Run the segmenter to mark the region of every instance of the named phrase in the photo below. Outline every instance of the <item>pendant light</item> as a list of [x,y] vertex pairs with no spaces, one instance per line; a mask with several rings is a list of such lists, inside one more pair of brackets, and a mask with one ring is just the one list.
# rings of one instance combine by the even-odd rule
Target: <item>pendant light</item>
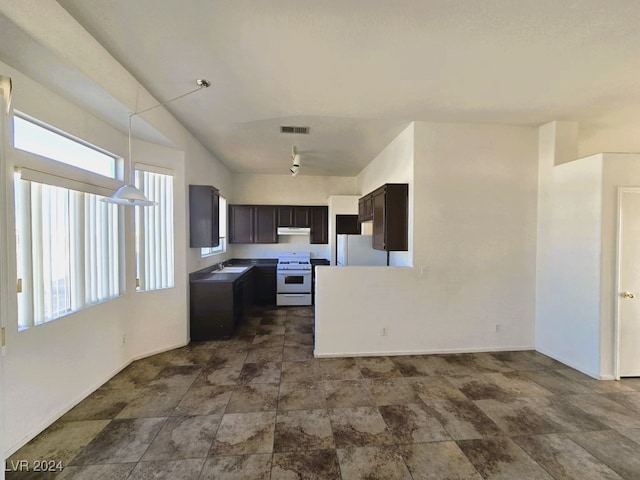
[[105,197],[100,200],[107,203],[129,206],[150,206],[157,205],[157,202],[147,199],[143,192],[133,185],[134,179],[134,172],[132,154],[132,118],[136,116],[179,99],[196,92],[204,88],[208,88],[211,84],[207,79],[198,79],[196,82],[198,88],[166,101],[140,111],[130,114],[128,120],[128,160],[130,172],[130,180],[132,183],[124,185],[114,192],[111,197]]

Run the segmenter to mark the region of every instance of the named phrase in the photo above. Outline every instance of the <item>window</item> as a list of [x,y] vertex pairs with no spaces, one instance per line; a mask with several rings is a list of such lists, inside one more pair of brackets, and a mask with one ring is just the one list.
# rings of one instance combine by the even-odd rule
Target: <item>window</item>
[[120,241],[118,206],[98,201],[110,193],[118,182],[112,178],[115,174],[116,157],[102,152],[59,131],[22,115],[13,117],[16,173],[14,178],[16,233],[16,254],[18,278],[18,325],[21,330],[62,317],[70,313],[118,297],[121,286]]
[[224,197],[220,196],[219,199],[219,230],[220,242],[217,247],[209,247],[201,248],[201,257],[209,256],[226,252],[226,242],[227,220],[227,202]]
[[116,164],[116,157],[103,152],[88,144],[75,139],[68,135],[57,131],[21,113],[16,112],[14,116],[14,147],[35,154],[112,178],[115,178]]
[[135,184],[149,199],[159,204],[151,207],[139,207],[135,209],[136,227],[136,246],[137,288],[140,292],[174,287],[174,277],[173,182],[173,176],[170,172],[157,168],[138,165],[135,171]]
[[24,329],[56,319],[85,307],[119,296],[119,259],[117,206],[99,202],[100,196],[93,194],[16,178],[15,184],[16,208],[17,264],[21,294],[18,294],[19,328]]

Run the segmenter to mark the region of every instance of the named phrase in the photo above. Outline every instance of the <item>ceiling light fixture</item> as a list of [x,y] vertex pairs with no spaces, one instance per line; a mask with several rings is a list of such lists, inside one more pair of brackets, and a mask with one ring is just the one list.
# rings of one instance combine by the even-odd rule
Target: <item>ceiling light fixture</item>
[[301,162],[300,155],[296,153],[296,148],[297,147],[293,146],[292,151],[292,166],[290,169],[291,172],[293,177],[297,176],[299,172]]
[[130,173],[130,184],[124,185],[114,192],[111,197],[105,197],[100,200],[107,203],[129,206],[152,206],[158,203],[148,199],[143,192],[133,185],[134,177],[134,171],[131,150],[132,138],[132,119],[133,117],[187,96],[211,85],[209,81],[205,79],[196,79],[197,88],[195,89],[153,106],[130,114],[128,120],[128,158]]

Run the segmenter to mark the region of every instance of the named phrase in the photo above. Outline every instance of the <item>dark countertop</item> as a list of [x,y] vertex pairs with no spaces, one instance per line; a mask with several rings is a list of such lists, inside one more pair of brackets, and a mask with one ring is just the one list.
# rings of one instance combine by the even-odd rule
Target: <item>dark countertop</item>
[[[217,264],[213,265],[189,274],[189,280],[192,282],[221,282],[223,283],[234,282],[241,277],[251,271],[254,266],[270,266],[275,267],[277,264],[277,259],[237,259],[233,258],[224,262],[225,266],[249,266],[245,271],[236,273],[217,273],[218,268]],[[310,263],[314,266],[319,265],[330,265],[329,261],[325,259],[312,258]]]

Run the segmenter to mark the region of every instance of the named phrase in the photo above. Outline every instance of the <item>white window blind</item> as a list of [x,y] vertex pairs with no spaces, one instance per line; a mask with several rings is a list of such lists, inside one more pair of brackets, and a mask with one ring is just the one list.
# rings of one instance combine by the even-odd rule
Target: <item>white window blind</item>
[[117,206],[99,202],[100,196],[66,188],[17,178],[15,183],[17,252],[18,274],[22,292],[18,294],[19,318],[19,327],[23,329],[59,318],[74,311],[117,297],[119,293],[119,251]]
[[14,178],[18,285],[18,323],[21,330],[62,317],[72,312],[115,298],[120,294],[121,284],[119,219],[117,206],[99,201],[102,196],[110,194],[119,184],[114,178],[117,157],[27,115],[19,113],[13,119],[14,141],[12,153],[17,172]]
[[135,171],[135,184],[151,201],[158,202],[154,207],[135,208],[136,224],[136,259],[138,290],[147,291],[174,287],[174,239],[173,216],[173,176],[170,172],[151,167],[137,165]]

